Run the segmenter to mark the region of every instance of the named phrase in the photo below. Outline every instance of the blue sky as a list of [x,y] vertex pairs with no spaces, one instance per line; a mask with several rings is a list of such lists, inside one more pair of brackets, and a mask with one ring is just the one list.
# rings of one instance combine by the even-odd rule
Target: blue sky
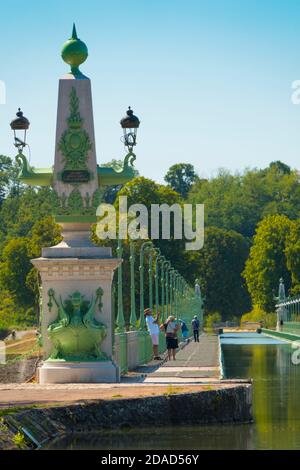
[[164,174],[171,165],[178,162],[192,162],[201,176],[210,177],[221,167],[234,171],[250,167],[266,167],[270,161],[280,159],[295,168],[299,167],[300,143],[300,106],[291,104],[291,85],[294,80],[300,80],[300,2],[296,0],[184,0],[116,0],[56,1],[1,1],[0,21],[1,53],[0,79],[5,82],[7,91],[6,105],[0,104],[0,152],[11,156],[15,154],[9,123],[20,105],[31,122],[28,138],[31,148],[31,164],[43,167],[53,164],[58,80],[68,69],[60,57],[61,45],[71,36],[72,22],[76,22],[78,35],[89,47],[89,58],[81,69],[92,81],[97,157],[100,164],[114,158],[123,158],[124,150],[120,141],[121,131],[119,121],[130,104],[141,121],[137,149],[137,166],[141,174],[162,182]]

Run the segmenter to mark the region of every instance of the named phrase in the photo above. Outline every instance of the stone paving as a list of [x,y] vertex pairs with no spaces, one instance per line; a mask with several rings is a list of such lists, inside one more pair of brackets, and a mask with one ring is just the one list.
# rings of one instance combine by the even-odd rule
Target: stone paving
[[65,402],[87,400],[111,399],[119,397],[129,398],[167,393],[170,386],[176,386],[182,391],[198,390],[207,387],[226,387],[231,386],[238,381],[221,381],[219,363],[219,341],[217,335],[201,335],[199,344],[191,341],[179,350],[175,361],[167,361],[165,356],[161,362],[154,361],[143,366],[123,377],[120,384],[64,384],[42,385],[36,383],[10,384],[0,384],[0,408],[5,406]]
[[191,379],[187,382],[198,381],[197,379],[218,379],[220,375],[219,358],[219,340],[217,335],[206,335],[201,335],[199,343],[191,341],[177,353],[176,360],[167,361],[162,364],[155,370],[148,373],[145,382],[149,383],[153,380],[157,383],[161,378],[164,383],[166,379],[173,380],[177,382],[181,382],[185,379]]

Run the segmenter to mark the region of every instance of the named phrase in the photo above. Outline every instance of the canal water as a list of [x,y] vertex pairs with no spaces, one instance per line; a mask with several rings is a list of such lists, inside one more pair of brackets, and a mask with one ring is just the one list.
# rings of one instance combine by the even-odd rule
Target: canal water
[[[254,382],[253,411],[255,423],[242,425],[196,426],[180,426],[169,428],[159,428],[137,429],[73,436],[52,443],[50,448],[85,449],[133,449],[151,450],[166,449],[171,450],[182,449],[295,449],[300,449],[300,365],[293,364],[291,355],[297,360],[300,356],[290,343],[282,342],[263,335],[252,333],[238,333],[234,334],[226,334],[221,337],[226,378],[253,378]],[[182,409],[183,415],[186,410]]]

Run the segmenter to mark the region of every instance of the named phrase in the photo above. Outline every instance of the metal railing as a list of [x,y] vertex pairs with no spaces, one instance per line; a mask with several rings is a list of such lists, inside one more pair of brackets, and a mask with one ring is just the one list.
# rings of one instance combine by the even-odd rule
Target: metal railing
[[[136,242],[130,242],[129,268],[130,278],[127,282],[130,286],[130,295],[128,290],[128,286],[124,286],[123,279],[123,262],[119,265],[117,273],[117,308],[114,343],[115,353],[114,357],[123,372],[140,364],[144,364],[152,359],[152,346],[150,336],[146,328],[144,316],[144,309],[149,306],[155,313],[160,312],[160,322],[164,323],[169,315],[173,315],[177,321],[183,320],[191,332],[191,322],[194,316],[198,317],[201,330],[203,326],[203,303],[199,287],[190,286],[182,276],[150,241],[146,241],[140,245],[138,253]],[[124,316],[124,294],[130,297],[130,311]],[[163,333],[160,333],[159,352],[165,352],[165,339]],[[122,240],[118,239],[117,255],[121,260],[123,252]],[[136,282],[137,269],[139,274],[139,283]],[[178,339],[181,340],[181,329],[179,329]],[[147,297],[145,294],[148,285]]]

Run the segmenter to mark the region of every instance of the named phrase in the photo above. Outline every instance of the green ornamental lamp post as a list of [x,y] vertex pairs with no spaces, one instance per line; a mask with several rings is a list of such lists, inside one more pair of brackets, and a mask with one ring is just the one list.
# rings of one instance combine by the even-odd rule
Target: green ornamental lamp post
[[144,242],[141,246],[140,253],[140,263],[139,267],[140,275],[140,309],[139,328],[140,330],[144,330],[145,326],[144,311],[144,253],[146,249],[152,249],[153,247],[152,241],[146,241],[148,242]]
[[156,252],[155,269],[155,299],[156,309],[156,313],[158,313],[159,309],[159,261],[161,254],[160,250],[159,248],[155,248],[154,251]]
[[148,264],[149,262],[148,270],[149,288],[149,307],[152,311],[153,307],[153,263],[152,250],[149,250],[149,257]]
[[177,321],[178,318],[178,294],[177,287],[178,271],[176,270],[173,276],[173,281],[174,299],[174,314]]
[[170,304],[170,315],[174,315],[174,297],[173,280],[175,269],[173,268],[172,267],[169,271],[169,286]]
[[[124,317],[123,302],[123,290],[122,267],[122,263],[120,263],[117,268],[118,272],[118,282],[117,280],[118,286],[118,312],[117,316],[116,325],[117,325],[116,332],[120,332],[119,333],[124,331],[125,323]],[[118,240],[117,255],[118,259],[122,260],[123,249],[121,240],[119,237]]]
[[166,311],[166,318],[168,317],[170,313],[169,307],[169,272],[171,268],[171,264],[168,260],[164,262],[165,272],[165,287]]
[[130,329],[135,331],[137,322],[135,303],[135,246],[133,242],[130,242],[130,267],[131,289],[131,304],[130,325]]
[[161,256],[160,256],[159,260],[161,264],[161,312],[162,318],[164,321],[165,315],[165,284],[164,271],[164,267],[166,260],[166,259],[163,255]]

